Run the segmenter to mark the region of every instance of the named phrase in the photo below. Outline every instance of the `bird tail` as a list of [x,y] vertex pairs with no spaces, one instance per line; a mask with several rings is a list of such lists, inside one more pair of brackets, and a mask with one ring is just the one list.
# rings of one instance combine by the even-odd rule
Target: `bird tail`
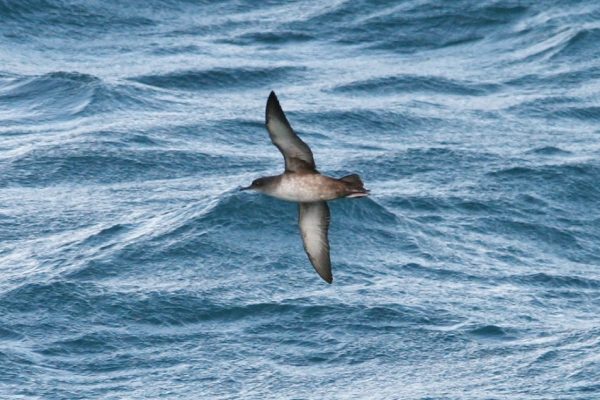
[[348,198],[357,197],[363,197],[368,195],[369,190],[365,189],[362,181],[359,176],[360,175],[355,174],[351,174],[338,179],[346,184],[347,193],[345,197],[350,197]]

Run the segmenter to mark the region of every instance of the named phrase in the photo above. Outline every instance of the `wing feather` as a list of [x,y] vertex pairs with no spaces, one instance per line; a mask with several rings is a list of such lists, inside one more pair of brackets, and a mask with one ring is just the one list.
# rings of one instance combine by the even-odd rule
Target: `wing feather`
[[333,279],[331,267],[328,234],[330,219],[330,213],[329,208],[326,202],[320,201],[321,202],[299,203],[299,224],[305,250],[311,263],[317,272],[326,282],[331,283]]
[[266,107],[266,126],[273,144],[280,150],[284,157],[286,171],[295,172],[302,169],[310,170],[315,168],[315,164],[312,152],[308,145],[297,136],[291,127],[284,113],[274,92],[272,91],[269,96]]

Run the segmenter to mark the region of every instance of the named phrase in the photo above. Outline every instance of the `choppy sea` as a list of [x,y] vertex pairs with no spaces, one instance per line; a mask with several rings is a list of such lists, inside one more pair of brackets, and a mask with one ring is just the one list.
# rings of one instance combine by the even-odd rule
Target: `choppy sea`
[[[600,4],[596,1],[260,1],[148,1],[0,0],[0,399],[600,399]],[[259,176],[278,174],[284,166],[263,125],[266,97],[275,89],[293,127],[312,148],[319,170],[334,177],[359,172],[372,196],[332,202],[331,242],[334,282],[329,286],[317,276],[302,249],[294,204],[236,190]]]

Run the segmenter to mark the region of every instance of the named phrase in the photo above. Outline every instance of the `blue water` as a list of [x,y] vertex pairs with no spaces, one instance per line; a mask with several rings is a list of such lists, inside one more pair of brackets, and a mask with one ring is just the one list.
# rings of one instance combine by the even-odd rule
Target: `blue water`
[[[236,399],[560,399],[600,399],[600,4],[596,1],[296,1],[144,1],[2,0],[0,8],[0,398],[37,399]],[[292,125],[312,148],[320,171],[335,177],[358,172],[371,192],[370,198],[332,201],[331,241],[334,283],[328,286],[315,273],[302,249],[294,204],[235,190],[260,176],[280,173],[284,163],[263,126],[265,99],[275,89]]]

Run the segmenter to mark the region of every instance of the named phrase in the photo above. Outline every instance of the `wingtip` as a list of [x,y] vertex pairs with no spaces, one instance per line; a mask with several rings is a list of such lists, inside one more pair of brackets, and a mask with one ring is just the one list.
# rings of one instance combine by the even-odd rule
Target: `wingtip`
[[274,91],[272,90],[269,95],[266,106],[265,113],[265,124],[268,124],[269,120],[269,113],[283,114],[283,110],[282,110],[277,97]]
[[269,118],[269,108],[275,103],[273,102],[278,102],[277,97],[274,91],[272,90],[269,95],[268,98],[265,110],[265,124],[268,124]]
[[333,275],[332,277],[331,271],[319,271],[317,270],[318,275],[326,282],[329,284],[332,284],[333,280]]
[[267,107],[270,105],[280,104],[279,103],[277,96],[274,91],[271,91],[269,95],[267,103]]

